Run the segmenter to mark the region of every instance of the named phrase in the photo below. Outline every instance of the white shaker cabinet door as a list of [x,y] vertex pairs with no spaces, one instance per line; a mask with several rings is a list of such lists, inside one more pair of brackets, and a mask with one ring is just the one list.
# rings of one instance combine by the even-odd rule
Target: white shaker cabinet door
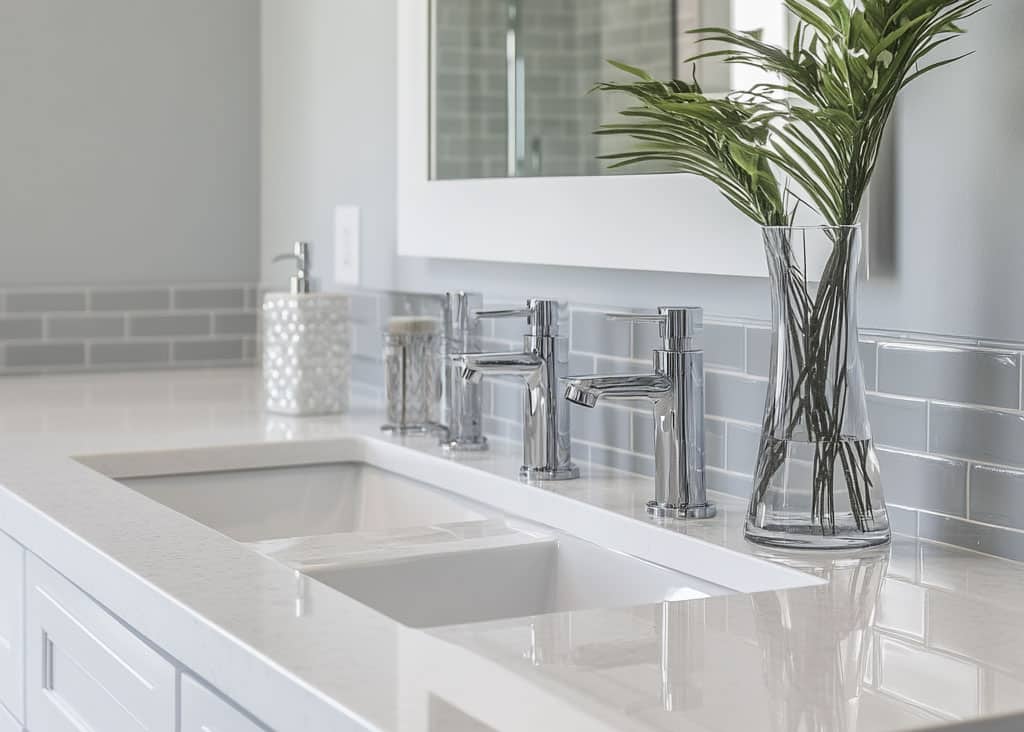
[[[24,549],[0,531],[0,706],[5,707],[17,720],[24,720],[24,629],[23,620],[24,598]],[[0,714],[0,732],[7,732],[5,721]]]
[[181,678],[181,721],[180,732],[266,732],[265,728],[257,724],[237,710],[229,703],[184,673]]
[[46,732],[174,732],[176,723],[175,692],[176,671],[173,666],[79,589],[30,553],[26,558],[27,728]]

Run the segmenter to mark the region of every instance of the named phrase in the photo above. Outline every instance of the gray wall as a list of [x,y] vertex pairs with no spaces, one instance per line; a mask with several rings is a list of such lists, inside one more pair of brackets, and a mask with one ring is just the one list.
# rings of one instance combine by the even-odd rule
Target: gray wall
[[254,0],[3,0],[0,11],[0,285],[246,281],[258,276],[259,168],[259,8]]
[[[574,301],[648,307],[668,303],[700,303],[715,315],[766,318],[769,304],[766,281],[754,279],[514,265],[395,258],[395,149],[396,6],[394,2],[333,2],[329,0],[264,0],[264,165],[263,260],[299,235],[331,243],[330,208],[337,202],[364,206],[363,285],[422,290],[472,287],[495,297],[553,294]],[[1024,137],[1019,128],[1024,109],[1024,72],[1018,40],[1024,36],[1024,3],[1000,1],[969,23],[970,35],[959,45],[977,49],[972,58],[914,84],[908,91],[895,121],[895,157],[891,174],[894,214],[891,263],[876,268],[861,300],[861,322],[868,327],[1023,341],[1024,324],[1018,292],[1024,279],[1024,244],[1019,214],[1021,195],[1017,172],[1024,167]],[[330,273],[330,246],[322,247],[321,272]],[[264,280],[281,281],[282,270],[264,268]],[[685,208],[680,206],[680,225],[685,226]]]

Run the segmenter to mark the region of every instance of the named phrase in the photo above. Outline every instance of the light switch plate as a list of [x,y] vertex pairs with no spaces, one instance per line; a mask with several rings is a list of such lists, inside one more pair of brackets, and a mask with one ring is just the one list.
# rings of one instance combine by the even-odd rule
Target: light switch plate
[[354,286],[358,286],[360,279],[360,209],[355,206],[336,206],[334,216],[334,249],[335,259],[334,276],[336,283]]

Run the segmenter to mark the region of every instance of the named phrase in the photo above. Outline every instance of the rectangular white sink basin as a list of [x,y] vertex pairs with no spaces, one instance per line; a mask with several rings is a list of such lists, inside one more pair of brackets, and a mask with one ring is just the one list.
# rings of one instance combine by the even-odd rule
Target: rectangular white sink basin
[[410,627],[427,628],[576,611],[633,607],[738,592],[758,592],[819,583],[804,573],[678,533],[598,504],[611,489],[636,490],[631,481],[598,471],[594,475],[596,503],[574,499],[543,486],[525,485],[477,466],[464,465],[384,440],[350,438],[306,444],[285,443],[163,452],[84,456],[78,460],[144,495],[231,538]]
[[308,575],[408,626],[425,628],[590,609],[625,607],[677,600],[685,600],[731,593],[726,588],[546,529],[530,529],[520,545],[420,556],[309,571]]
[[478,507],[436,488],[367,464],[355,462],[252,469],[119,479],[121,483],[158,502],[238,541],[249,542],[280,538],[391,529],[481,520],[487,518]]

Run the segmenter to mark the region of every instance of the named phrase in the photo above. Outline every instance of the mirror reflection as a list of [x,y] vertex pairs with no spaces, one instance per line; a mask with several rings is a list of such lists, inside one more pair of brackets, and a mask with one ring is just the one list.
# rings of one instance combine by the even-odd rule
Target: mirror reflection
[[597,156],[620,151],[630,144],[628,140],[592,134],[600,125],[614,121],[628,101],[615,95],[586,93],[598,82],[624,79],[626,75],[606,64],[610,58],[643,68],[657,78],[690,78],[695,73],[706,92],[719,93],[748,88],[759,81],[757,71],[708,59],[692,65],[684,60],[705,49],[691,29],[716,25],[761,32],[766,41],[781,43],[786,38],[787,16],[782,0],[433,0],[432,133],[432,177],[439,180],[534,176],[583,176],[666,171],[655,166],[611,171]]

